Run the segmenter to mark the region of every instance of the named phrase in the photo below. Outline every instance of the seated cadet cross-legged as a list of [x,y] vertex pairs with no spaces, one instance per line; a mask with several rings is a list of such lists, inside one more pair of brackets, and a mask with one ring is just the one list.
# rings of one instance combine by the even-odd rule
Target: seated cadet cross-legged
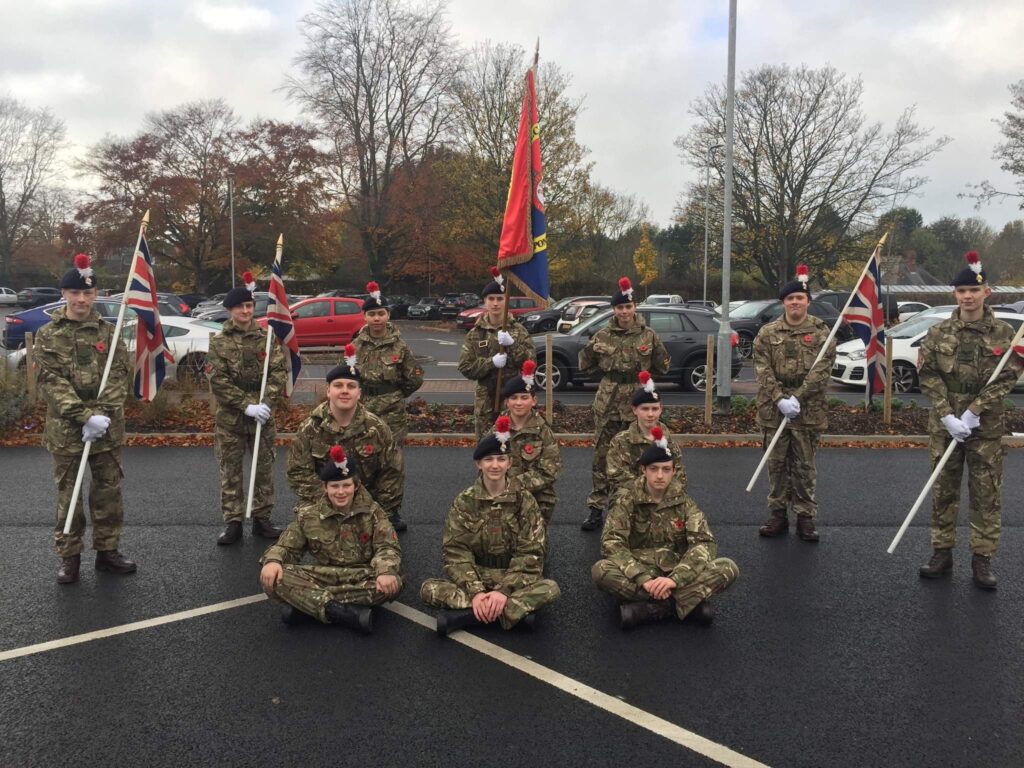
[[421,599],[426,605],[442,609],[437,618],[437,633],[442,636],[462,627],[497,622],[507,630],[521,622],[532,629],[534,611],[560,597],[560,589],[554,581],[542,577],[546,547],[546,529],[536,501],[528,491],[510,489],[507,475],[512,462],[509,454],[510,420],[502,415],[495,424],[495,434],[480,439],[473,456],[479,475],[475,483],[456,497],[446,519],[442,543],[442,558],[446,579],[426,579],[421,588]]
[[591,577],[598,588],[620,599],[620,621],[623,629],[675,615],[681,620],[690,616],[705,625],[713,621],[713,612],[708,602],[711,596],[728,588],[738,576],[738,568],[731,559],[716,557],[716,545],[703,513],[683,489],[677,476],[668,442],[657,428],[656,441],[644,451],[639,461],[643,475],[619,489],[612,503],[602,534],[601,551],[604,558],[593,565]]
[[[286,624],[295,623],[305,614],[325,623],[346,625],[366,633],[373,631],[371,607],[396,598],[402,589],[400,545],[388,515],[371,497],[359,481],[357,460],[339,445],[334,445],[320,473],[322,492],[318,500],[300,504],[296,512],[296,520],[289,524],[276,544],[268,548],[262,559],[261,585],[269,596],[286,604],[282,617]],[[305,565],[301,562],[307,550],[315,558],[316,564]]]

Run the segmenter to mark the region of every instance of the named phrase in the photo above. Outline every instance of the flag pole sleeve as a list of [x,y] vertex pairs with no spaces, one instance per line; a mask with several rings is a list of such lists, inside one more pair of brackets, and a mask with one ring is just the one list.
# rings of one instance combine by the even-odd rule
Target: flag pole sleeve
[[[109,347],[104,369],[99,386],[97,396],[101,395],[107,383],[123,325],[126,308],[126,301],[134,273],[135,259],[138,258],[141,241],[149,222],[149,211],[147,210],[140,225],[137,241],[128,273],[125,288],[122,294],[119,311],[112,338],[112,342]],[[67,510],[63,533],[66,535],[70,534],[74,515],[84,478],[84,473],[91,450],[91,442],[86,442],[83,450],[73,491]]]
[[[895,550],[933,485],[954,451],[957,444],[956,440],[951,440],[945,452],[932,472],[923,488],[887,550],[887,554],[892,554]],[[1024,333],[1024,324],[1015,334],[1007,350],[986,383],[986,387],[993,382],[1002,372],[1009,360],[1011,354],[1016,354],[1012,348],[1019,343]]]

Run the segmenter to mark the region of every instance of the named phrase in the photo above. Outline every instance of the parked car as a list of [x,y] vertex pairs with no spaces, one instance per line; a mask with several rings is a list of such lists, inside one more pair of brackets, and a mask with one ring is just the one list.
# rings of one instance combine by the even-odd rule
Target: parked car
[[931,308],[932,306],[921,302],[903,301],[897,301],[898,311],[898,323],[904,323],[920,312]]
[[[512,295],[509,299],[509,316],[519,317],[542,308],[533,298]],[[486,310],[481,306],[467,309],[459,313],[456,319],[456,326],[467,331],[473,328],[481,314]]]
[[51,287],[30,287],[19,291],[17,295],[17,305],[23,307],[33,307],[55,302],[61,298],[60,289]]
[[190,311],[200,304],[201,302],[208,301],[208,297],[203,294],[197,293],[180,294],[181,299],[188,305]]
[[449,293],[442,296],[440,312],[442,319],[449,319],[456,318],[459,313],[463,310],[479,306],[482,302],[478,295],[470,293]]
[[[920,345],[928,330],[949,317],[947,313],[930,313],[920,312],[907,322],[891,327],[886,335],[893,340],[892,377],[894,393],[905,393],[919,390],[917,367]],[[831,375],[832,381],[862,389],[866,386],[865,348],[862,341],[858,338],[839,345]],[[995,309],[995,316],[1011,325],[1016,332],[1024,322],[1024,314]],[[1024,385],[1024,374],[1018,380],[1017,386]]]
[[660,305],[681,305],[685,302],[680,295],[674,294],[653,294],[644,299],[642,304],[655,306]]
[[[730,311],[730,328],[738,334],[738,348],[740,356],[744,359],[750,358],[753,341],[762,326],[777,319],[783,312],[783,302],[776,299],[748,301]],[[836,335],[837,342],[841,343],[854,337],[853,331],[846,322],[841,320],[836,309],[828,303],[812,300],[809,305],[808,313],[822,320],[831,328],[838,322],[842,324]]]
[[574,296],[561,299],[556,301],[548,307],[527,313],[518,318],[530,334],[543,333],[556,330],[560,318],[565,308],[571,304],[587,300],[598,300],[611,301],[609,296]]
[[[656,381],[677,383],[688,391],[703,391],[706,387],[706,356],[708,335],[718,336],[720,327],[717,319],[711,312],[677,306],[652,307],[640,304],[637,310],[647,324],[656,331],[669,352],[671,360],[668,374],[655,376]],[[576,326],[567,333],[555,334],[552,338],[552,358],[550,367],[553,389],[560,390],[571,384],[579,385],[592,380],[580,374],[578,361],[580,352],[595,332],[605,327],[613,315],[612,309],[606,307],[587,321]],[[544,337],[533,337],[538,363],[536,378],[537,385],[544,388],[549,367],[546,357]],[[734,379],[741,371],[742,361],[737,352],[734,342],[730,373]]]
[[383,297],[391,319],[403,319],[408,317],[408,310],[410,306],[416,303],[416,299],[407,295],[399,294],[390,295],[386,294]]
[[557,328],[559,332],[566,333],[580,323],[591,318],[601,310],[610,306],[610,297],[606,300],[583,300],[570,304],[563,309]]
[[[225,322],[230,316],[230,311],[220,304],[218,304],[200,312],[199,309],[193,311],[193,317],[199,318],[221,323]],[[258,319],[264,317],[266,314],[269,302],[269,294],[265,292],[254,292],[254,318]]]
[[718,310],[719,304],[712,300],[698,300],[694,299],[692,300],[686,300],[683,302],[685,306],[689,307],[710,309],[711,310]]
[[222,303],[227,293],[219,293],[198,302],[193,308],[191,313],[193,317],[197,317],[207,312],[222,308]]
[[[363,300],[354,298],[316,297],[297,302],[291,309],[296,336],[300,347],[338,347],[349,343],[365,324],[362,310]],[[266,327],[266,317],[257,320],[261,327]]]
[[440,319],[441,302],[439,298],[431,297],[421,297],[417,303],[410,306],[407,311],[407,317],[410,319],[433,320]]
[[16,306],[18,302],[18,294],[12,289],[4,287],[0,287],[0,305],[9,306]]
[[[850,297],[850,292],[827,291],[817,293],[812,296],[812,300],[822,302],[831,305],[837,314],[842,311]],[[897,322],[899,312],[897,299],[892,293],[886,292],[883,295],[882,302],[885,313],[886,322]]]

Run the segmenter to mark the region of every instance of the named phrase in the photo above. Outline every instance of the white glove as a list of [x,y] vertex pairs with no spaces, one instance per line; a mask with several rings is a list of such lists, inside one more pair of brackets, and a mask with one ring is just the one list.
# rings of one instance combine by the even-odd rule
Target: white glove
[[794,405],[791,398],[783,398],[778,401],[777,406],[780,413],[787,419],[793,419],[799,415],[799,405]]
[[968,409],[960,416],[960,420],[970,431],[980,426],[980,417],[978,416]]
[[514,345],[514,339],[512,335],[506,331],[500,330],[497,335],[497,339],[500,346],[504,346],[505,347]]
[[92,442],[104,435],[109,427],[110,423],[110,418],[100,414],[93,414],[82,427],[83,442]]
[[792,394],[788,399],[792,407],[795,408],[795,415],[799,415],[801,412],[801,405],[799,400]]
[[245,411],[245,415],[258,421],[261,425],[265,425],[269,419],[272,411],[268,405],[261,403],[246,406]]
[[498,353],[492,357],[492,362],[495,367],[500,369],[505,367],[507,363],[507,353]]
[[962,421],[951,414],[942,417],[941,421],[951,436],[958,442],[963,442],[966,438],[970,436],[971,430]]

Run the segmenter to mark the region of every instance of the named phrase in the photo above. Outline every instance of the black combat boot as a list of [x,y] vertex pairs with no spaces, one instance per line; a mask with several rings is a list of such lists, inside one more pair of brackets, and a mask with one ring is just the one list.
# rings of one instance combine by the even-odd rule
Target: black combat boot
[[288,604],[283,604],[281,612],[281,620],[285,625],[293,626],[309,622],[313,618],[304,612]]
[[996,589],[997,585],[997,579],[991,571],[991,557],[985,555],[973,554],[972,559],[972,563],[973,581],[976,586],[983,589]]
[[947,548],[943,549],[935,549],[928,563],[919,568],[919,575],[923,578],[937,578],[941,576],[950,574],[953,566],[953,561],[951,549]]
[[407,530],[407,525],[402,518],[399,511],[396,510],[390,514],[389,518],[393,528],[397,532],[403,532]]
[[270,539],[277,539],[283,533],[283,529],[275,526],[269,518],[254,518],[252,521],[252,535]]
[[96,570],[124,574],[134,573],[137,569],[136,563],[129,560],[116,550],[109,551],[97,551],[96,555],[95,566]]
[[81,555],[77,554],[70,557],[62,558],[57,573],[57,582],[63,584],[77,583],[79,576]]
[[819,539],[819,535],[816,529],[813,517],[809,515],[798,515],[796,523],[797,534],[801,540],[809,542],[817,542]]
[[242,536],[242,523],[239,521],[229,521],[226,525],[223,531],[219,536],[217,540],[217,545],[229,545],[234,544],[241,540]]
[[620,627],[625,630],[642,624],[660,621],[674,615],[674,607],[672,601],[667,599],[659,601],[629,602],[620,604]]
[[759,534],[764,537],[775,537],[788,532],[788,520],[786,510],[782,510],[772,510],[769,518],[759,529]]
[[527,632],[533,632],[536,624],[536,613],[529,613],[516,625]]
[[370,634],[372,630],[372,609],[367,606],[360,606],[331,601],[325,606],[325,614],[330,624],[344,625],[357,630],[364,634]]
[[439,636],[446,636],[450,633],[463,628],[479,624],[472,609],[463,609],[461,610],[442,610],[438,613],[436,621],[436,631]]
[[603,514],[602,510],[594,508],[590,508],[587,517],[580,526],[581,530],[586,531],[591,531],[599,529],[602,525],[603,519]]
[[709,626],[713,623],[714,617],[714,610],[709,601],[705,600],[699,603],[685,618],[686,621],[690,621],[705,626]]

